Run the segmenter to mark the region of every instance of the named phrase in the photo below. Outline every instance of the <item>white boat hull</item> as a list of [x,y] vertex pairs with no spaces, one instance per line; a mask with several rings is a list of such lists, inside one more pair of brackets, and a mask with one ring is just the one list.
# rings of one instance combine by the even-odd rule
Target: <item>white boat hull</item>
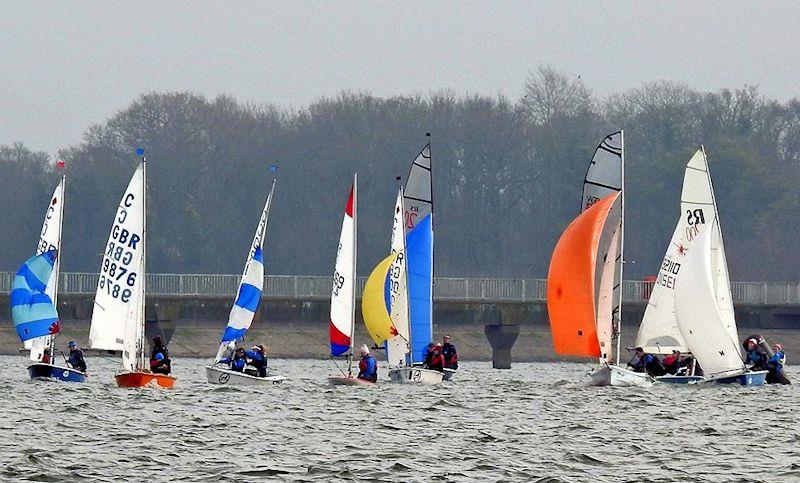
[[404,367],[390,370],[389,373],[390,380],[397,383],[412,384],[434,385],[442,383],[444,373],[434,370],[426,369],[419,367]]
[[644,387],[651,386],[654,381],[648,374],[635,372],[629,370],[615,365],[605,365],[590,374],[590,380],[589,384],[593,386],[602,386],[637,387]]
[[262,378],[220,367],[210,366],[206,368],[208,382],[213,384],[254,386],[255,385],[272,385],[281,383],[288,378],[283,376],[273,375],[268,375]]
[[366,380],[360,379],[354,376],[329,376],[328,379],[329,384],[336,386],[353,386],[370,387],[375,386],[375,383]]

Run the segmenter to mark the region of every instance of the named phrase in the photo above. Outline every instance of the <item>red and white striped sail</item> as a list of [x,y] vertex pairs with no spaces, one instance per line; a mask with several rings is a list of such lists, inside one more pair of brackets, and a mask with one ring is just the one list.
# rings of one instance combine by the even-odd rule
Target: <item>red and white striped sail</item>
[[356,241],[357,174],[353,182],[345,209],[338,248],[332,287],[329,329],[331,348],[331,354],[335,356],[342,355],[350,351],[352,354],[355,307],[355,297]]

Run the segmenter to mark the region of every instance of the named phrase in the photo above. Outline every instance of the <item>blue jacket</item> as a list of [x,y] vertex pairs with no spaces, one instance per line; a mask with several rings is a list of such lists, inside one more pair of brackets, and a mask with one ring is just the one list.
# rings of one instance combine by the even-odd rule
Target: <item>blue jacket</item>
[[239,372],[243,372],[244,368],[245,368],[246,362],[245,358],[224,358],[219,361],[219,363],[226,364],[230,365],[230,369]]
[[72,368],[76,369],[82,372],[86,372],[86,364],[84,359],[83,352],[79,349],[71,350],[69,354],[68,362]]
[[756,349],[746,351],[747,356],[745,363],[748,364],[752,364],[756,366],[763,366],[766,362],[766,358],[764,353],[760,351],[756,347]]
[[376,375],[377,366],[376,368],[376,362],[373,356],[369,355],[361,356],[361,360],[359,365],[360,371],[357,378],[365,379],[374,378]]
[[778,351],[767,361],[767,365],[773,367],[775,372],[779,374],[782,370],[785,362],[786,355],[781,351]]

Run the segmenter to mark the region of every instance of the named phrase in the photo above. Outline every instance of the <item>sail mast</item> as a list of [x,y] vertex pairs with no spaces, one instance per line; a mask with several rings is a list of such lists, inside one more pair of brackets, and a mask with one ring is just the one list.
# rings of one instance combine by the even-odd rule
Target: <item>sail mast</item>
[[146,263],[146,228],[147,224],[146,220],[147,216],[146,185],[147,187],[146,164],[146,158],[143,149],[138,151],[141,156],[141,161],[143,169],[142,196],[143,211],[142,234],[142,266],[140,274],[142,285],[140,291],[140,314],[138,324],[138,336],[139,356],[136,361],[138,365],[137,370],[142,370],[145,366],[145,357],[144,340],[146,312],[146,280],[147,276]]
[[624,174],[625,160],[624,130],[620,130],[621,164],[620,173],[621,179],[620,202],[620,232],[619,251],[618,255],[619,259],[619,295],[618,304],[616,312],[617,316],[616,359],[615,364],[620,365],[621,345],[622,315],[624,288],[624,280],[623,276],[624,260],[624,231],[625,209],[625,178]]
[[356,270],[357,264],[357,233],[358,225],[357,181],[357,173],[355,173],[353,184],[353,206],[352,210],[353,224],[352,264],[351,311],[351,320],[350,343],[348,362],[348,376],[352,376],[352,367],[354,359],[355,323],[355,307],[357,274]]

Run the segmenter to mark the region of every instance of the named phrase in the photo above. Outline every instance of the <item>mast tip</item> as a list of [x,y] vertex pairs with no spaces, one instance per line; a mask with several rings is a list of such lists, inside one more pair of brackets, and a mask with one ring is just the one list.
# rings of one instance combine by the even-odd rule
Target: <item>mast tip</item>
[[145,150],[142,148],[137,148],[136,151],[135,150],[137,156],[143,156],[145,154]]

